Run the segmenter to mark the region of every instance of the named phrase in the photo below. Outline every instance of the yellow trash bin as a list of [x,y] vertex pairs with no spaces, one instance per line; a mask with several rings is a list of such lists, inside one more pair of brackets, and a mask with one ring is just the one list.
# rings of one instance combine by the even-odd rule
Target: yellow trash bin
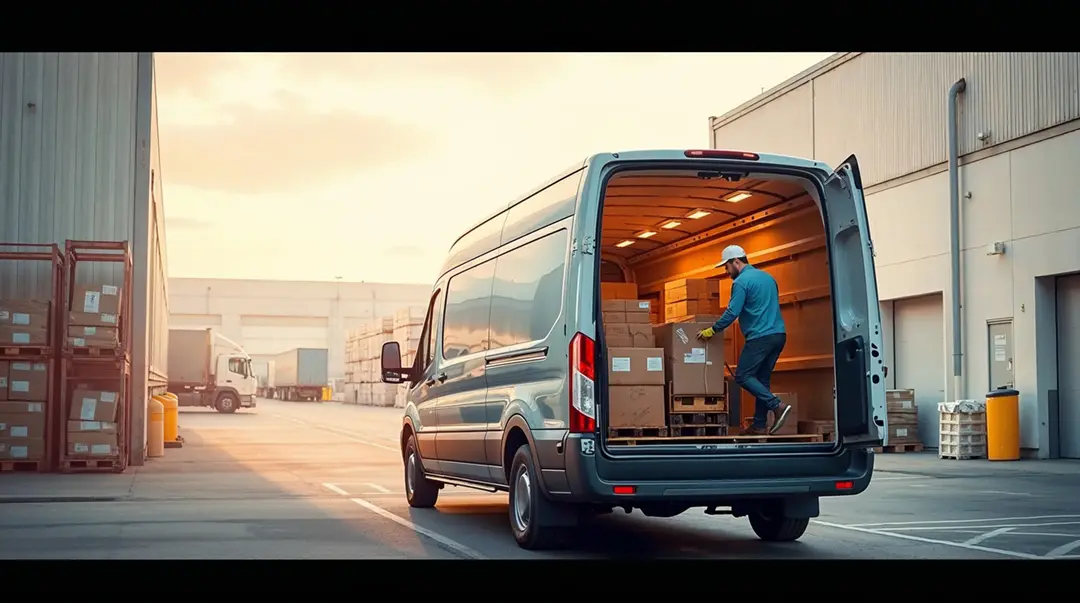
[[154,396],[148,401],[147,408],[147,456],[151,458],[156,458],[164,455],[164,406],[160,397]]
[[1013,389],[1002,388],[989,392],[986,396],[987,459],[991,461],[1010,461],[1019,460],[1020,456],[1019,392]]
[[166,447],[175,446],[179,436],[178,429],[178,398],[173,394],[167,393],[160,396],[164,409],[164,440]]

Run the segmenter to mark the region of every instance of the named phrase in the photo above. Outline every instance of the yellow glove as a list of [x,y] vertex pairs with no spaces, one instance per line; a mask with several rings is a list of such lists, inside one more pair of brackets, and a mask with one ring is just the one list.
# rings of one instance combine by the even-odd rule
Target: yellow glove
[[697,334],[697,339],[702,340],[709,340],[716,334],[712,327],[708,327]]

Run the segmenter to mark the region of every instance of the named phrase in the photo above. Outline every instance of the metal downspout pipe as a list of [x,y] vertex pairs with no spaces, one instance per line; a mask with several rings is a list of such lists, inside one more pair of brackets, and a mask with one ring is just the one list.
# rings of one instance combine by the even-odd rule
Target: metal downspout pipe
[[948,163],[950,206],[950,225],[952,296],[953,358],[953,400],[960,400],[963,395],[963,373],[962,340],[961,295],[960,202],[958,156],[959,157],[957,105],[959,95],[966,90],[966,79],[960,79],[951,86],[948,92],[947,117]]

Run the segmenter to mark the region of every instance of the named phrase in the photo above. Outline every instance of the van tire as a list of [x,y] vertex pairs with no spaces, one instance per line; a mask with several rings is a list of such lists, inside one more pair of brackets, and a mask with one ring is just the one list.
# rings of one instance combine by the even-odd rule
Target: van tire
[[426,478],[420,456],[417,450],[416,437],[413,433],[407,442],[404,459],[404,474],[406,498],[409,505],[414,508],[431,508],[435,506],[439,496],[440,484]]
[[773,542],[792,542],[797,540],[803,535],[809,524],[809,518],[789,518],[778,515],[769,514],[768,510],[757,509],[749,514],[749,520],[752,528],[756,535],[763,540]]
[[217,398],[215,408],[218,412],[228,414],[235,413],[239,406],[239,400],[231,394],[223,394]]
[[527,550],[542,550],[556,548],[562,545],[564,533],[559,528],[544,525],[542,519],[551,513],[555,504],[547,499],[540,490],[539,475],[535,467],[529,444],[523,444],[517,450],[511,463],[509,486],[509,503],[508,510],[511,528],[514,537],[519,546]]

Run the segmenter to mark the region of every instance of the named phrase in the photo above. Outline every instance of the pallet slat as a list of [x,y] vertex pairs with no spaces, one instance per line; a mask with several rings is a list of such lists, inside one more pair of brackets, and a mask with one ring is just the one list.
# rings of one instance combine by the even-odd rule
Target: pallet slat
[[924,448],[923,443],[904,443],[874,448],[874,453],[895,453],[918,452],[922,452]]
[[696,412],[694,413],[672,413],[670,418],[672,427],[682,426],[703,425],[728,425],[728,413],[724,412]]
[[702,412],[726,412],[728,408],[725,396],[672,396],[669,401],[669,410],[673,413]]
[[0,461],[0,472],[46,472],[48,468],[48,462],[45,460],[27,460],[21,461],[7,460],[5,461]]

